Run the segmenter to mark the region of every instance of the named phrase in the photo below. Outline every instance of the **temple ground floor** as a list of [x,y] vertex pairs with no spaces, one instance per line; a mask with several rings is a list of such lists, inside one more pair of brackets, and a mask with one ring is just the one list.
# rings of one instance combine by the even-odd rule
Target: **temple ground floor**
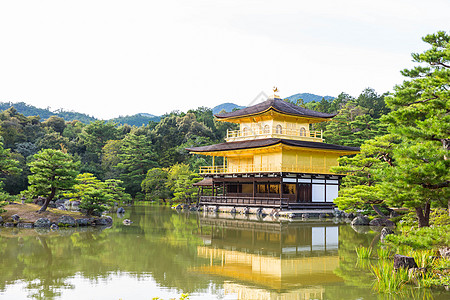
[[217,174],[204,176],[206,178],[197,184],[200,188],[198,204],[205,206],[218,206],[238,210],[247,209],[247,211],[258,209],[297,210],[329,210],[334,208],[333,200],[338,196],[339,185],[342,176],[338,175],[324,174],[290,173],[251,173],[247,174]]

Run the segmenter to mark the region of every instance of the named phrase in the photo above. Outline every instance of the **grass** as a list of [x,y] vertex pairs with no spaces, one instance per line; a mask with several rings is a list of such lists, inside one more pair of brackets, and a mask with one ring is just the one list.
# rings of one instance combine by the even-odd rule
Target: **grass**
[[379,259],[388,259],[392,257],[392,253],[389,248],[381,248],[377,249],[377,254]]
[[378,292],[383,293],[395,293],[401,290],[405,285],[409,281],[408,270],[402,268],[395,270],[393,266],[393,263],[389,261],[381,260],[376,265],[372,265],[372,273],[375,275],[376,279],[374,287]]
[[370,259],[370,258],[372,254],[373,249],[370,247],[365,247],[361,246],[359,247],[355,247],[355,250],[358,258],[361,259]]
[[38,213],[40,206],[30,203],[20,204],[22,203],[17,203],[11,204],[2,207],[7,210],[1,214],[5,222],[9,220],[13,214],[17,214],[19,215],[21,222],[30,223],[34,223],[37,219],[42,218],[47,218],[51,220],[49,221],[56,222],[63,215],[67,215],[76,218],[85,218],[86,216],[79,212],[71,211],[66,211],[60,210],[53,208],[49,208],[44,212]]

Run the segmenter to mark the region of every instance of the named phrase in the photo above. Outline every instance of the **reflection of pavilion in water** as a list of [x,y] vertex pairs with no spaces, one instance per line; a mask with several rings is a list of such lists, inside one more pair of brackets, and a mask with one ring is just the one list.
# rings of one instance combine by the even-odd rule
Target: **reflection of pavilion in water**
[[198,256],[209,259],[209,264],[196,269],[198,272],[226,277],[231,280],[224,284],[226,294],[237,294],[242,299],[323,299],[324,284],[343,281],[332,272],[339,266],[338,247],[338,241],[339,227],[334,224],[307,222],[298,223],[262,222],[224,219],[200,218],[201,226],[211,226],[211,234],[205,237],[205,245],[197,248]]

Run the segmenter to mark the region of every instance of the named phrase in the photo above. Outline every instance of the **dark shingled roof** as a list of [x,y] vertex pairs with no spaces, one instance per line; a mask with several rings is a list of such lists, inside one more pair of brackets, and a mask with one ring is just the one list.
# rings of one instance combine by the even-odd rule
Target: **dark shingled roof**
[[202,179],[202,180],[198,182],[193,184],[193,186],[211,186],[213,185],[212,178],[206,178]]
[[187,148],[185,149],[191,152],[206,152],[225,151],[247,149],[264,147],[271,146],[275,145],[280,143],[286,145],[299,147],[319,149],[329,150],[346,151],[360,151],[360,148],[330,144],[319,142],[314,142],[297,140],[293,140],[273,138],[269,138],[267,139],[260,139],[244,141],[233,142],[229,142],[206,146],[191,148]]
[[242,116],[258,114],[265,111],[269,109],[273,109],[281,113],[298,116],[302,116],[320,118],[332,118],[337,114],[329,114],[315,111],[300,107],[293,104],[289,102],[284,101],[278,98],[274,99],[273,98],[265,101],[261,103],[232,112],[220,114],[216,114],[215,117],[219,119],[229,118],[233,118]]

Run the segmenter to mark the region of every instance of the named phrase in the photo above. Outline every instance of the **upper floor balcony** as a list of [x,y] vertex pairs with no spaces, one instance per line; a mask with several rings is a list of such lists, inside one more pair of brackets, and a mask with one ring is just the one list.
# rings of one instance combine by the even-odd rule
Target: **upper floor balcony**
[[278,138],[283,139],[300,140],[316,142],[323,142],[323,131],[309,131],[304,128],[298,129],[291,129],[283,128],[280,124],[272,128],[268,125],[263,128],[259,129],[249,128],[245,128],[241,130],[227,130],[227,134],[226,141],[229,142],[241,141],[253,139]]
[[248,164],[250,165],[230,166],[203,166],[199,168],[199,173],[204,175],[207,174],[228,174],[251,173],[261,173],[284,172],[306,173],[317,174],[335,174],[330,171],[330,167],[320,166],[310,166],[290,165],[274,164],[260,165]]

